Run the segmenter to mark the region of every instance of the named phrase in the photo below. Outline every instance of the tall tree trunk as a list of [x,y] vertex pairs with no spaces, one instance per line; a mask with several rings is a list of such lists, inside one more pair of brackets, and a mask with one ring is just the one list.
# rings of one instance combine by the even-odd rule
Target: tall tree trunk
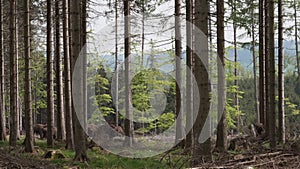
[[131,147],[133,143],[133,114],[131,106],[131,99],[132,97],[130,83],[130,52],[131,42],[130,38],[131,34],[130,27],[130,0],[124,0],[124,9],[125,23],[124,27],[125,31],[124,30],[125,40],[125,97],[125,113],[126,111],[125,120],[125,135],[126,135],[124,144]]
[[179,0],[175,0],[175,50],[176,60],[175,58],[176,64],[176,117],[177,115],[176,122],[176,135],[175,140],[176,144],[182,142],[184,139],[183,118],[183,114],[182,109],[183,111],[182,94],[182,68],[181,64],[182,56],[181,31],[181,1]]
[[118,63],[118,31],[118,0],[115,0],[115,32],[115,102],[116,120],[116,126],[119,126],[119,101],[118,103],[119,95],[119,80]]
[[19,31],[18,27],[19,23],[18,18],[18,1],[16,1],[16,27],[15,25],[16,31],[15,30],[16,36],[15,34],[16,43],[15,41],[16,47],[16,59],[17,57],[16,64],[16,84],[17,102],[17,135],[17,139],[21,138],[20,137],[20,132],[22,129],[22,118],[21,105],[19,91],[19,49]]
[[186,34],[187,40],[186,45],[187,43],[186,50],[186,63],[187,67],[186,74],[186,87],[187,85],[186,94],[186,133],[187,131],[185,149],[190,152],[193,145],[193,140],[192,136],[193,130],[192,131],[193,115],[193,90],[192,71],[193,53],[192,44],[192,26],[193,28],[192,21],[192,8],[193,4],[192,0],[186,0]]
[[252,20],[251,18],[252,23],[251,25],[252,43],[252,49],[253,63],[254,85],[254,98],[255,102],[254,104],[257,120],[259,124],[259,95],[258,91],[257,74],[257,70],[256,55],[255,51],[256,53],[255,47],[256,47],[255,30],[255,22],[254,9],[255,11],[254,1],[251,1],[252,11],[251,9]]
[[5,60],[4,49],[3,30],[3,23],[4,25],[3,18],[3,7],[4,3],[3,0],[0,0],[0,78],[1,82],[0,91],[0,140],[6,141],[6,128],[5,109],[5,66],[4,62]]
[[264,125],[266,133],[266,135],[269,135],[269,122],[270,100],[269,91],[270,93],[269,78],[269,59],[270,55],[269,50],[269,38],[270,40],[269,33],[269,11],[268,7],[269,5],[268,0],[265,0],[265,20],[264,18],[265,24],[265,45],[265,82],[265,100],[266,105],[265,110],[265,119]]
[[278,93],[279,97],[278,102],[278,136],[279,140],[278,141],[282,143],[285,143],[285,111],[284,106],[285,106],[284,102],[285,98],[284,93],[284,56],[283,33],[283,23],[282,4],[282,0],[278,0]]
[[196,31],[194,35],[195,35],[195,48],[198,56],[194,58],[195,60],[195,77],[199,91],[200,98],[194,97],[194,102],[200,103],[200,105],[197,116],[195,120],[194,129],[194,143],[195,147],[193,148],[192,155],[192,165],[196,166],[202,162],[208,161],[212,161],[211,145],[211,141],[210,137],[202,143],[199,142],[199,137],[201,133],[210,134],[206,125],[205,126],[208,117],[210,105],[210,100],[209,96],[210,90],[210,84],[208,74],[208,45],[207,47],[208,41],[207,42],[208,34],[208,0],[195,0],[195,25],[205,36],[205,37],[200,33]]
[[141,57],[142,55],[141,60],[141,68],[145,67],[144,66],[144,56],[145,40],[145,10],[146,2],[148,1],[142,1],[142,50]]
[[[294,18],[295,34],[295,41],[296,55],[297,71],[298,75],[298,79],[300,79],[300,68],[299,54],[298,50],[299,52],[298,45],[298,28],[297,23],[298,25],[297,18],[297,5],[296,7],[297,2],[298,1],[294,0],[294,13],[295,17]],[[300,84],[300,80],[299,81],[299,86]]]
[[65,140],[66,131],[65,130],[65,125],[64,121],[65,121],[63,105],[63,82],[62,75],[63,77],[62,67],[61,48],[61,42],[60,23],[60,9],[61,3],[60,5],[60,0],[56,0],[55,3],[55,24],[56,28],[55,33],[56,37],[55,39],[56,41],[55,46],[56,70],[56,74],[57,94],[57,139],[60,140]]
[[26,131],[25,146],[25,152],[33,152],[34,148],[33,126],[32,115],[32,101],[31,94],[32,96],[31,89],[31,64],[30,58],[31,60],[30,45],[30,0],[26,0],[24,3],[24,7],[25,11],[24,18],[25,23],[24,26],[24,43],[25,49],[24,47],[25,63],[25,80],[24,78],[25,86],[24,90],[25,92],[25,96],[24,100],[25,104],[25,126]]
[[267,35],[270,38],[268,43],[269,47],[269,90],[270,90],[269,94],[270,104],[270,108],[268,112],[269,114],[269,125],[270,143],[270,147],[274,149],[276,146],[276,132],[275,128],[276,124],[276,119],[275,104],[276,106],[275,97],[275,55],[274,50],[275,52],[274,41],[274,0],[268,0],[269,6],[268,5],[269,19],[268,18],[269,26],[269,31]]
[[[82,162],[87,161],[86,144],[86,137],[84,132],[83,127],[81,124],[85,125],[85,113],[84,103],[83,98],[84,100],[83,91],[83,76],[74,76],[74,81],[78,82],[78,84],[76,84],[72,83],[72,86],[73,96],[77,98],[79,102],[77,103],[79,108],[75,110],[74,102],[73,105],[73,109],[74,135],[75,151],[75,155],[74,160],[76,161],[80,161]],[[74,74],[75,63],[80,64],[78,68],[79,73],[83,75],[83,69],[84,65],[83,63],[84,59],[83,58],[87,56],[81,56],[82,58],[79,57],[80,52],[81,48],[81,30],[82,26],[81,21],[81,12],[80,8],[81,2],[85,1],[75,0],[70,4],[71,6],[71,22],[72,50],[72,71]],[[74,89],[75,85],[79,88]],[[84,121],[83,123],[80,123],[80,121]]]
[[[233,35],[234,41],[233,39],[234,47],[234,74],[235,78],[234,82],[234,86],[238,87],[238,81],[239,77],[238,72],[237,66],[238,68],[238,60],[237,43],[237,28],[236,24],[237,20],[236,15],[236,3],[238,3],[234,0],[232,6],[232,11],[234,16],[233,23]],[[236,111],[238,112],[240,111],[239,107],[239,95],[238,90],[234,93],[235,105]],[[240,133],[241,127],[241,120],[240,113],[238,113],[237,120],[237,129],[238,133]]]
[[259,119],[258,117],[259,123],[265,124],[265,106],[266,108],[265,99],[265,68],[264,43],[264,0],[259,0]]
[[72,149],[74,148],[74,144],[72,124],[72,111],[71,90],[71,78],[70,57],[70,53],[69,45],[70,47],[69,38],[69,17],[68,12],[69,14],[69,9],[68,0],[63,0],[63,40],[64,60],[64,75],[65,89],[64,87],[65,99],[64,101],[65,105],[65,116],[66,136],[66,148],[68,149]]
[[83,80],[83,86],[82,90],[83,94],[83,107],[84,119],[84,123],[83,128],[86,129],[87,123],[87,49],[85,45],[86,45],[87,39],[87,19],[86,21],[87,15],[87,0],[81,0],[81,29],[80,27],[81,33],[81,40],[80,49],[82,49],[81,54],[83,57],[83,76],[82,74]]
[[47,89],[48,87],[47,94],[47,141],[47,145],[50,147],[54,146],[53,145],[53,137],[52,133],[54,122],[54,117],[53,119],[54,111],[54,98],[53,79],[53,64],[52,45],[52,0],[47,0]]
[[11,0],[10,3],[10,133],[9,142],[10,146],[16,146],[17,142],[17,130],[18,132],[17,123],[18,120],[17,111],[17,68],[16,41],[16,0]]
[[226,119],[225,98],[226,93],[225,86],[225,75],[224,68],[225,70],[224,54],[225,50],[224,45],[225,38],[224,33],[224,0],[217,0],[217,48],[219,60],[217,60],[218,64],[218,115],[220,119],[220,120],[219,124],[218,122],[217,131],[216,149],[222,152],[226,151],[227,145],[227,140],[226,123]]

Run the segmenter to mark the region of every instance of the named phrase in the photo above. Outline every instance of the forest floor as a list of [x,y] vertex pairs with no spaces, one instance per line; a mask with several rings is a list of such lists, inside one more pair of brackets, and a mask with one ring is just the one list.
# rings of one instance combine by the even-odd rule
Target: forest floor
[[8,152],[7,149],[2,149],[1,147],[0,152],[0,168],[6,168],[11,169],[9,168],[20,169],[25,169],[38,168],[45,169],[43,168],[51,169],[53,169],[58,167],[54,164],[44,160],[40,160],[35,158],[31,158],[30,156],[24,157],[26,156],[22,156],[18,153],[13,150],[10,151],[12,152]]
[[[296,169],[300,168],[300,155],[290,152],[277,151],[271,153],[243,154],[234,155],[232,160],[222,161],[224,160],[218,160],[212,163],[207,163],[198,168],[249,168],[247,169],[254,168],[274,168],[279,169],[283,168],[288,169]],[[12,150],[8,154],[7,150],[1,149],[0,152],[0,168],[31,168],[39,168],[43,169],[62,168],[61,165],[53,164],[53,162],[41,159],[36,159],[36,157],[32,157],[28,156],[20,155]],[[64,166],[63,168],[81,168],[78,166],[74,165],[72,166]],[[182,168],[185,166],[172,166],[172,168]],[[123,166],[122,168],[128,168]],[[142,166],[137,167],[141,168]],[[163,168],[167,166],[161,167]]]
[[239,147],[234,151],[229,151],[225,153],[215,153],[214,155],[215,159],[214,162],[202,164],[200,168],[248,168],[246,169],[258,168],[267,169],[265,168],[282,169],[300,169],[300,140],[293,140],[295,141],[290,141],[283,145],[278,145],[276,150],[270,150],[268,142],[261,142],[247,143],[246,148],[245,145]]
[[264,169],[268,168],[279,169],[300,169],[300,155],[296,153],[280,151],[275,151],[277,152],[261,153],[246,153],[242,154],[234,155],[232,159],[226,161],[222,160],[215,161],[212,163],[207,163],[202,165],[198,168],[243,168],[252,169],[260,168]]
[[[129,159],[113,155],[100,149],[96,149],[88,150],[89,162],[85,164],[73,162],[74,153],[73,151],[65,150],[63,148],[63,144],[56,144],[53,149],[59,150],[64,154],[65,158],[63,159],[54,159],[56,158],[44,159],[45,153],[51,149],[47,148],[45,140],[36,140],[36,152],[29,154],[24,152],[24,148],[22,145],[22,140],[20,140],[16,148],[9,147],[7,142],[0,142],[0,168],[43,168],[47,169],[58,168],[73,168],[71,169],[80,168],[190,168],[187,164],[189,160],[189,156],[183,153],[182,149],[177,149],[158,156],[145,159]],[[249,169],[256,168],[290,168],[300,168],[300,141],[293,141],[283,145],[278,145],[276,150],[270,151],[268,142],[261,142],[249,143],[247,147],[241,146],[237,146],[235,150],[224,153],[220,153],[214,152],[214,161],[210,163],[205,163],[197,168],[245,168]]]

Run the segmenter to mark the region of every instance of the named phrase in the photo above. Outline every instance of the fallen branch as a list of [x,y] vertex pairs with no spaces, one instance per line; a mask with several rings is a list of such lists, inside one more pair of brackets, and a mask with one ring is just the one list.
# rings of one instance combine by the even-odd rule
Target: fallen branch
[[274,165],[274,160],[270,160],[272,161],[269,161],[261,163],[256,164],[251,167],[254,167],[263,166],[269,164],[269,163],[273,163]]

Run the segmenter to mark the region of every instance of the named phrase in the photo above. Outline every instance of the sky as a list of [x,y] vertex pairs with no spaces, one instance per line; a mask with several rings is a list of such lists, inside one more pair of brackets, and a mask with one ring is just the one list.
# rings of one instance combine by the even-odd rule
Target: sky
[[[157,45],[163,50],[170,49],[173,47],[171,43],[167,45],[168,41],[163,40],[170,39],[174,34],[174,29],[164,32],[160,31],[162,30],[174,26],[174,17],[171,17],[167,23],[168,26],[163,27],[160,20],[147,20],[145,23],[146,27],[144,32],[149,34],[152,32],[161,32],[163,33],[156,34],[146,35],[145,39],[146,49],[150,50],[151,48],[150,41],[156,41]],[[114,14],[113,13],[109,19],[103,16],[96,17],[90,20],[90,27],[96,35],[98,37],[97,41],[101,41],[102,46],[109,46],[102,50],[114,50],[114,41],[113,36],[115,20],[114,19]],[[154,15],[161,14],[167,16],[171,16],[174,12],[174,0],[171,0],[157,7],[153,13]],[[137,37],[139,37],[136,43],[139,44],[141,43],[140,37],[141,39],[142,29],[137,25],[141,25],[141,15],[133,14],[137,18],[132,19],[134,23],[132,25],[132,33]],[[225,27],[225,37],[226,41],[233,42],[233,29],[232,24],[227,24]],[[93,0],[101,5],[92,7],[99,12],[108,11],[109,9],[106,4],[107,0]],[[238,42],[250,42],[252,39],[248,36],[241,37],[239,36],[245,33],[245,29],[238,29],[237,32]],[[184,18],[185,16],[183,15],[182,28],[183,46],[186,39],[185,32],[185,25]],[[285,21],[284,27],[287,27],[294,24],[290,21]],[[118,25],[122,25],[123,16],[120,13]],[[232,44],[226,42],[224,47],[232,46]],[[123,28],[119,28],[119,32],[120,34],[124,32]],[[124,37],[120,36],[120,43],[121,45]],[[224,9],[229,9],[228,5],[226,4]],[[185,9],[183,7],[182,12],[183,14],[185,13]],[[213,29],[216,30],[216,25],[213,25]],[[275,39],[277,38],[277,34],[275,31]],[[137,47],[137,51],[142,49]],[[230,13],[226,12],[227,17]],[[277,13],[277,9],[275,9],[275,13]],[[293,12],[288,9],[287,10],[289,12]],[[258,29],[258,25],[256,25],[256,29]],[[164,42],[159,43],[158,41],[162,41]],[[287,36],[283,38],[288,39]],[[215,37],[214,41],[215,43],[216,39]],[[215,6],[212,10],[214,10]],[[102,37],[108,38],[106,39]]]

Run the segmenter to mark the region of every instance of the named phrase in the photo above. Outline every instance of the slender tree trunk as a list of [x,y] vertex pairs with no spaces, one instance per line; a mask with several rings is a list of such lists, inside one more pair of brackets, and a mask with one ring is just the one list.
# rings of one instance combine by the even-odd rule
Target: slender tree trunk
[[[238,82],[239,76],[237,66],[238,68],[238,60],[237,43],[237,28],[236,24],[237,20],[236,15],[236,1],[234,1],[232,5],[232,12],[234,13],[233,26],[234,49],[234,68],[234,74],[235,78],[234,82],[234,86],[238,86]],[[237,90],[234,94],[235,103],[236,111],[239,112],[239,97],[238,88]],[[241,120],[240,113],[238,113],[237,120],[237,129],[239,135],[241,128]]]
[[47,0],[47,89],[48,87],[47,94],[47,141],[47,145],[50,147],[54,146],[53,145],[53,137],[52,133],[54,121],[53,115],[54,113],[54,98],[53,79],[53,64],[52,45],[52,0]]
[[[84,99],[83,93],[84,87],[83,76],[74,76],[74,81],[78,82],[78,84],[72,83],[72,87],[73,95],[78,100],[78,104],[77,102],[79,108],[75,110],[74,103],[73,106],[74,135],[75,151],[75,155],[74,160],[83,162],[87,161],[86,144],[86,137],[83,128],[86,126],[81,126],[85,124],[85,112],[84,103],[83,99]],[[85,1],[73,0],[71,4],[71,21],[72,51],[72,70],[73,74],[75,70],[75,63],[80,64],[80,65],[76,71],[80,71],[78,73],[83,75],[84,69],[83,71],[84,63],[83,65],[85,55],[80,57],[79,56],[81,48],[81,42],[83,42],[80,36],[82,32],[81,30],[82,26],[81,21],[81,12],[80,8],[81,2],[85,3]],[[81,124],[80,121],[84,121]],[[78,87],[76,89],[75,85]]]
[[225,70],[224,54],[225,50],[224,45],[225,38],[224,33],[224,0],[217,0],[217,44],[218,56],[220,60],[216,60],[218,61],[218,115],[220,119],[220,121],[218,124],[217,128],[217,132],[216,149],[222,152],[226,151],[227,145],[227,140],[226,123],[226,119],[225,98],[226,93],[225,86],[225,80],[226,82],[224,68]]
[[16,41],[16,0],[11,0],[10,3],[10,133],[9,142],[10,146],[16,146],[17,142],[17,130],[18,132],[17,123],[17,117],[18,119],[17,112],[17,68]]
[[32,119],[32,111],[31,84],[31,63],[30,58],[31,60],[30,45],[30,0],[26,0],[24,3],[24,7],[25,11],[24,18],[25,23],[24,26],[24,43],[25,49],[24,47],[25,63],[25,77],[24,81],[25,83],[25,87],[24,92],[25,90],[25,96],[24,100],[25,104],[25,126],[26,131],[25,146],[25,152],[33,152],[34,148],[33,126]]
[[62,67],[61,48],[61,44],[60,21],[60,0],[56,0],[55,3],[55,21],[56,31],[55,29],[56,37],[56,41],[55,45],[56,49],[55,48],[56,68],[56,74],[57,94],[57,139],[60,140],[65,140],[66,131],[65,130],[65,125],[64,121],[65,121],[63,106],[63,90]]
[[264,125],[267,137],[269,134],[269,124],[270,100],[269,91],[270,93],[269,78],[269,66],[270,60],[269,62],[270,54],[270,50],[269,39],[270,41],[269,32],[269,6],[268,0],[265,0],[265,35],[264,33],[265,37],[265,101],[266,105],[265,110],[265,123],[264,121],[265,127]]
[[269,9],[268,11],[269,13],[269,31],[267,35],[270,39],[269,40],[269,67],[269,87],[270,93],[269,91],[270,101],[270,108],[268,112],[269,114],[269,125],[270,143],[270,147],[274,149],[275,147],[276,149],[276,132],[275,128],[276,124],[276,119],[275,104],[276,106],[275,97],[275,55],[274,50],[275,52],[274,41],[274,0],[268,0],[269,6],[268,5]]
[[259,123],[265,124],[265,106],[266,108],[265,101],[265,72],[264,45],[264,0],[259,0],[259,119],[258,117]]
[[208,0],[195,0],[195,26],[199,29],[204,33],[205,37],[203,37],[200,33],[196,31],[194,35],[195,35],[195,49],[198,56],[195,57],[195,77],[199,91],[200,98],[194,97],[194,102],[201,103],[198,112],[197,117],[195,117],[194,132],[194,147],[192,153],[192,165],[195,166],[199,165],[201,162],[212,161],[211,145],[211,141],[210,137],[202,143],[199,142],[199,138],[200,134],[205,133],[210,135],[210,132],[205,123],[208,117],[210,105],[210,100],[209,96],[210,90],[210,84],[208,74],[208,47],[206,43],[208,44],[207,38],[208,38]]
[[16,28],[15,34],[16,40],[15,45],[16,43],[16,59],[17,57],[16,64],[16,84],[17,102],[17,135],[17,139],[20,139],[20,132],[22,129],[22,118],[21,105],[19,91],[19,35],[18,37],[19,33],[18,26],[19,25],[18,20],[18,8],[17,10],[18,5],[18,1],[16,1],[16,23],[15,30]]
[[144,56],[145,40],[145,6],[146,4],[145,3],[147,2],[143,1],[141,2],[143,3],[142,6],[143,4],[142,9],[142,52],[141,57],[142,55],[141,60],[141,68],[145,67],[144,66]]
[[254,3],[255,2],[251,1],[252,11],[251,9],[252,20],[251,28],[252,40],[252,49],[253,63],[254,85],[254,96],[255,104],[254,104],[257,120],[259,124],[259,97],[258,88],[257,77],[257,73],[256,52],[255,47],[256,47],[255,30],[255,23],[254,18],[255,20],[254,12],[255,8]]
[[87,25],[87,19],[86,21],[87,15],[87,0],[81,0],[81,29],[80,27],[81,35],[81,40],[80,49],[82,49],[81,54],[83,58],[83,76],[82,74],[83,80],[83,86],[82,90],[83,94],[83,107],[84,123],[83,127],[86,132],[87,120],[87,49],[85,45],[86,45],[87,39],[87,33],[86,29]]
[[284,93],[284,58],[283,31],[283,23],[282,4],[282,0],[278,0],[278,93],[279,97],[278,102],[278,136],[279,140],[278,141],[282,143],[285,143],[285,111],[284,106],[285,106],[284,102],[285,98]]
[[193,54],[192,47],[192,26],[193,28],[192,21],[192,4],[193,6],[192,0],[186,0],[186,34],[187,39],[186,54],[186,63],[187,67],[186,74],[186,87],[187,85],[186,94],[186,131],[187,133],[186,138],[186,142],[185,147],[187,151],[191,151],[191,149],[193,145],[193,140],[192,136],[193,132],[192,128],[193,120],[193,91],[192,70]]
[[119,124],[119,101],[118,103],[119,97],[119,80],[118,63],[118,31],[118,0],[115,0],[115,102],[116,120],[116,125],[118,128]]
[[68,0],[63,0],[63,40],[64,60],[64,71],[65,89],[64,87],[65,99],[64,101],[65,105],[65,116],[66,136],[66,148],[69,149],[74,149],[74,144],[72,124],[72,112],[71,91],[71,74],[70,63],[69,34],[69,17],[68,12],[69,14],[69,9]]
[[[297,18],[298,20],[297,15],[297,8],[296,4],[297,4],[296,0],[294,0],[294,13],[295,17],[294,18],[295,34],[295,41],[296,55],[297,71],[298,75],[298,79],[300,79],[300,68],[299,54],[298,50],[299,52],[298,45],[298,28],[297,23],[298,25]],[[299,86],[300,84],[300,80],[299,81]]]
[[130,27],[130,0],[124,0],[124,4],[125,28],[124,27],[125,31],[124,33],[125,37],[125,97],[125,107],[126,111],[125,120],[125,135],[126,135],[124,144],[131,147],[133,143],[133,123],[132,118],[133,120],[133,114],[131,106],[131,102],[132,94],[131,96],[130,77],[130,50],[131,44],[130,46],[131,40],[130,39],[131,34]]
[[184,140],[183,118],[183,114],[182,91],[182,68],[181,64],[182,56],[182,49],[181,39],[182,41],[181,34],[181,1],[179,0],[175,0],[175,50],[176,60],[175,58],[176,64],[176,117],[177,115],[176,124],[176,135],[175,139],[176,145]]
[[0,78],[1,82],[0,91],[0,140],[6,141],[6,127],[5,110],[5,66],[4,62],[5,60],[4,49],[3,30],[3,7],[4,3],[3,0],[0,0],[0,67],[1,65],[0,72]]

